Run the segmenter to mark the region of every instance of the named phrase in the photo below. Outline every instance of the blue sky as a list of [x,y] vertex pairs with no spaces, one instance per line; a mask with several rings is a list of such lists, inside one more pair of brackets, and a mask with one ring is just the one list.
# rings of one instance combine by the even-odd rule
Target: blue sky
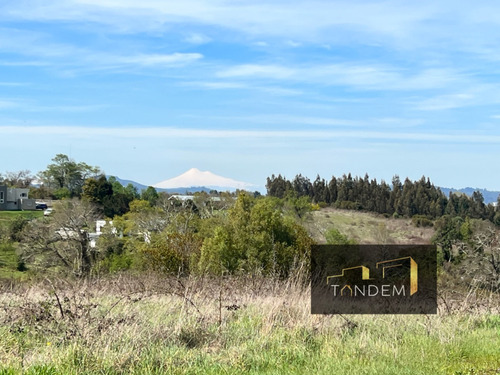
[[317,173],[326,178],[350,172],[390,181],[394,174],[417,179],[426,174],[436,185],[456,188],[470,186],[500,191],[500,174],[496,165],[500,155],[500,3],[493,1],[459,3],[452,1],[299,1],[105,0],[2,0],[0,10],[0,172],[28,169],[35,173],[44,169],[57,152],[102,168],[106,173],[152,185],[194,167],[262,186],[267,176],[280,173],[292,178],[299,172],[314,179]]

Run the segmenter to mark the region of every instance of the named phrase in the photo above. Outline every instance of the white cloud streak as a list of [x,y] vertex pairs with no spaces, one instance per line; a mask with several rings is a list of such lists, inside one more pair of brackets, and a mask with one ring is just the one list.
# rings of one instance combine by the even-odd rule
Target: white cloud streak
[[459,3],[449,0],[438,2],[427,0],[415,2],[361,0],[355,2],[347,0],[326,1],[316,0],[311,1],[295,0],[284,2],[280,0],[214,0],[210,1],[194,0],[177,1],[173,0],[77,0],[26,1],[5,1],[0,7],[1,18],[8,21],[17,20],[92,22],[110,26],[119,32],[129,33],[168,29],[172,25],[179,23],[224,28],[258,37],[265,36],[282,38],[286,41],[328,43],[350,43],[354,40],[372,44],[389,43],[399,49],[441,47],[445,40],[448,48],[463,49],[486,49],[496,47],[496,37],[487,31],[500,27],[497,4],[492,0],[479,3]]
[[279,79],[287,79],[297,74],[297,70],[283,66],[273,65],[245,64],[243,65],[239,65],[227,68],[227,69],[220,71],[216,74],[219,77],[227,78],[250,77],[266,78]]
[[122,57],[114,56],[109,58],[110,63],[120,63],[133,65],[146,66],[154,66],[163,65],[170,66],[183,65],[188,64],[203,58],[203,55],[196,53],[174,53],[172,54],[143,54],[132,56],[128,56]]
[[193,33],[189,35],[183,39],[188,43],[192,44],[196,44],[196,45],[209,43],[212,39],[209,37],[203,34],[195,33]]
[[20,106],[18,105],[20,104],[16,101],[10,100],[6,100],[0,99],[0,110],[3,109],[7,109]]
[[[193,63],[204,58],[201,53],[182,53],[178,52],[161,54],[155,53],[138,53],[124,54],[120,52],[107,51],[103,49],[89,46],[83,46],[53,41],[50,36],[36,32],[29,32],[10,28],[2,28],[0,32],[0,48],[5,52],[15,53],[20,61],[5,61],[0,60],[0,65],[9,66],[23,66],[70,67],[74,69],[92,70],[97,69],[110,69],[178,67]],[[27,61],[20,58],[29,59]]]
[[325,31],[335,27],[355,27],[369,34],[398,35],[408,35],[415,25],[428,20],[436,14],[436,7],[430,3],[404,4],[394,1],[379,3],[364,1],[354,3],[350,1],[294,1],[285,3],[281,1],[245,1],[216,0],[212,1],[190,0],[178,1],[170,0],[144,0],[140,2],[129,0],[76,0],[70,1],[54,0],[50,2],[22,1],[4,8],[3,17],[7,19],[68,20],[78,21],[83,19],[112,25],[118,29],[128,30],[132,27],[143,29],[179,22],[187,22],[218,26],[256,35],[270,35],[291,37],[295,39],[314,38],[326,35]]
[[295,66],[256,64],[248,64],[233,66],[220,70],[216,75],[221,78],[262,79],[282,80],[323,85],[349,86],[355,88],[371,90],[419,90],[438,89],[470,81],[470,76],[451,69],[426,69],[422,71],[410,72],[388,65],[377,64],[369,65],[343,63],[344,64],[317,64],[306,66]]
[[253,90],[262,91],[273,95],[280,96],[295,96],[303,94],[303,91],[297,89],[293,89],[281,87],[271,86],[262,86],[254,85],[248,81],[244,82],[226,81],[188,81],[180,83],[180,86],[198,88],[210,90]]
[[448,134],[442,133],[416,133],[364,131],[359,130],[351,131],[330,131],[322,130],[318,131],[298,130],[243,130],[191,129],[171,127],[115,128],[64,126],[0,126],[0,132],[5,135],[60,136],[84,139],[98,137],[111,137],[115,139],[128,139],[133,138],[137,139],[160,138],[170,139],[175,138],[219,138],[223,139],[232,138],[246,139],[251,138],[257,139],[262,138],[276,138],[280,139],[287,138],[297,139],[301,138],[309,140],[342,139],[402,141],[413,141],[448,143],[468,143],[491,144],[500,144],[500,135],[488,134],[482,135],[466,133],[460,134],[452,133]]
[[500,104],[500,93],[497,85],[489,83],[477,83],[470,85],[464,89],[457,89],[454,93],[441,94],[435,95],[424,99],[414,104],[415,108],[422,111],[431,111],[448,110],[460,108],[476,106],[495,105]]

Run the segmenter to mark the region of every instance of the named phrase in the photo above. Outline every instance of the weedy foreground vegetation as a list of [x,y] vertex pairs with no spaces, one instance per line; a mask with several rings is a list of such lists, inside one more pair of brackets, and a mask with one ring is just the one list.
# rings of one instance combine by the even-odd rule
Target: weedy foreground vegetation
[[139,277],[123,276],[85,281],[49,280],[31,285],[3,285],[0,300],[0,374],[212,374],[235,373],[274,374],[332,373],[361,374],[497,374],[500,369],[500,324],[498,295],[471,288],[467,293],[442,294],[438,315],[361,315],[331,316],[311,315],[308,287],[300,279],[274,280],[267,278],[234,277],[208,278],[199,277],[169,278],[157,275]]

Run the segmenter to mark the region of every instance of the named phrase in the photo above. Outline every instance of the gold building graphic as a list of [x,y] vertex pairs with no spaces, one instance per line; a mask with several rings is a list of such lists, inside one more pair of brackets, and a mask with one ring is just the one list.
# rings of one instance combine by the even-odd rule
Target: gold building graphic
[[[418,290],[418,266],[414,259],[410,256],[400,258],[380,261],[375,264],[376,268],[381,272],[381,279],[386,281],[393,270],[399,267],[403,268],[397,271],[404,274],[405,268],[407,269],[407,275],[409,272],[410,288],[410,296],[414,295]],[[360,265],[361,266],[350,267],[342,269],[342,273],[338,275],[327,276],[327,285],[331,285],[340,280],[339,286],[344,280],[348,280],[340,290],[340,296],[348,295],[353,296],[353,286],[356,281],[368,282],[370,280],[380,280],[377,278],[370,278],[370,268]]]

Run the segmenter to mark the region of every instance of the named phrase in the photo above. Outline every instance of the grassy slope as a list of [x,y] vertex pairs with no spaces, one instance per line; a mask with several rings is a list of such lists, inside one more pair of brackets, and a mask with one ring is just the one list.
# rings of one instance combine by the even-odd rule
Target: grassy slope
[[406,243],[425,244],[429,243],[434,231],[432,228],[418,228],[413,225],[409,219],[403,219],[385,218],[384,216],[371,213],[354,211],[342,210],[331,208],[326,208],[312,212],[309,218],[304,221],[304,224],[311,236],[319,243],[325,243],[325,232],[329,229],[334,228],[338,230],[343,234],[353,239],[362,244],[373,244],[380,243],[385,244],[396,243]]
[[[26,277],[26,273],[17,271],[18,259],[15,245],[10,243],[4,243],[0,242],[0,279],[22,279]],[[43,217],[43,211],[0,211],[0,232],[7,232],[11,222],[20,217],[24,217],[30,219]]]
[[12,220],[19,216],[22,216],[28,218],[38,218],[43,217],[43,211],[39,210],[35,211],[0,211],[0,225],[4,226],[9,224]]

